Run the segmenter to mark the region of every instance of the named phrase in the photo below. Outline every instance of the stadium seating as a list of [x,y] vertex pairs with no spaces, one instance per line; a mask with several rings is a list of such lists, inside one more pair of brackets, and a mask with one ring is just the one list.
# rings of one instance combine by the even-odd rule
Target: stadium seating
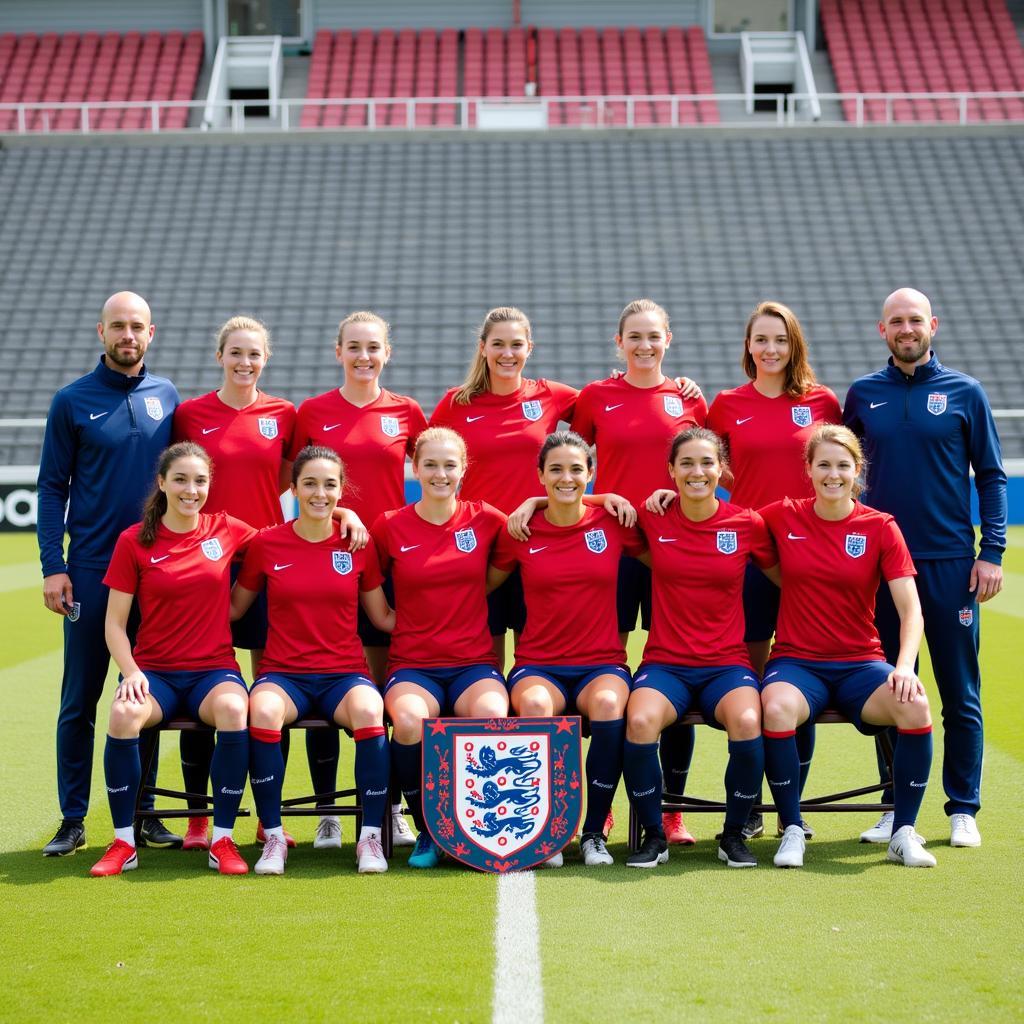
[[[1024,51],[1004,0],[821,0],[821,19],[839,92],[894,92],[915,93],[1024,91]],[[903,122],[959,121],[959,104],[953,99],[893,101],[892,119]],[[1024,100],[992,98],[970,102],[966,115],[970,121],[1024,120]],[[887,120],[885,101],[866,100],[864,119],[875,122]],[[849,121],[856,117],[855,102],[844,101],[844,114]]]
[[[0,35],[0,103],[60,103],[146,101],[156,100],[191,101],[203,58],[203,38],[201,32],[173,33],[86,33]],[[91,130],[114,131],[135,131],[151,125],[151,111],[138,108],[92,110],[89,123]],[[79,130],[82,116],[75,110],[32,110],[27,117],[27,128],[46,131]],[[187,120],[187,108],[168,108],[159,112],[161,128],[183,128]],[[10,130],[18,124],[16,111],[0,111],[0,130]]]
[[[403,97],[522,97],[531,81],[541,96],[568,96],[710,94],[715,90],[704,32],[693,25],[689,28],[546,28],[534,29],[468,28],[461,35],[455,30],[362,30],[358,32],[320,30],[315,37],[307,91],[308,100]],[[625,102],[608,103],[601,113],[593,101],[559,103],[552,111],[552,124],[590,124],[623,125],[628,120]],[[307,128],[366,124],[367,108],[364,104],[343,109],[311,104],[305,107],[299,124]],[[455,105],[415,104],[414,123],[418,126],[457,124]],[[678,118],[684,123],[713,123],[719,120],[717,104],[706,100],[680,104]],[[636,104],[636,124],[672,124],[672,104],[665,102]],[[405,127],[409,117],[403,104],[373,104],[376,124]],[[475,125],[476,111],[470,104],[467,122]]]
[[[940,319],[941,359],[982,379],[996,408],[1019,408],[1024,365],[1019,316],[1010,298],[1019,292],[1024,213],[1020,200],[1024,137],[1007,129],[980,136],[929,128],[909,138],[849,133],[840,137],[608,136],[333,141],[211,140],[198,147],[155,137],[149,145],[10,146],[0,151],[0,193],[8,197],[0,228],[0,303],[7,312],[0,327],[0,401],[6,417],[43,417],[55,389],[95,365],[97,308],[114,288],[131,287],[151,299],[157,331],[149,361],[188,397],[217,387],[221,377],[212,353],[212,333],[231,313],[250,312],[268,321],[276,346],[266,377],[267,389],[297,402],[341,379],[332,348],[338,321],[351,308],[375,308],[392,323],[394,350],[385,386],[415,396],[428,410],[465,374],[478,323],[490,306],[514,302],[533,317],[536,346],[529,372],[579,386],[616,366],[612,334],[622,304],[650,294],[672,313],[674,338],[666,366],[696,378],[709,396],[743,381],[739,363],[742,327],[754,303],[769,296],[791,303],[808,330],[813,366],[842,397],[851,379],[883,363],[886,352],[875,328],[881,300],[893,287],[912,283],[933,297]],[[40,431],[4,429],[0,434],[0,462],[32,465],[39,457]],[[1024,457],[1024,420],[1000,421],[1007,457]]]

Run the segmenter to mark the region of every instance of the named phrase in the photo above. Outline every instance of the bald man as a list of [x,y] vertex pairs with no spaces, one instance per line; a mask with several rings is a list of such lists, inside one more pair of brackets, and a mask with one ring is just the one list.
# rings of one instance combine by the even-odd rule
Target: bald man
[[[1005,547],[1007,515],[1006,476],[1002,467],[999,440],[987,396],[977,380],[941,365],[931,346],[939,324],[928,299],[921,291],[903,287],[886,297],[878,328],[892,355],[885,369],[856,380],[845,398],[844,422],[863,438],[869,469],[864,503],[894,515],[915,561],[927,641],[941,701],[944,732],[943,776],[951,846],[980,846],[981,838],[977,825],[983,752],[983,729],[980,693],[978,605],[996,596],[1002,588],[1001,556]],[[877,620],[886,656],[891,659],[899,649],[899,621],[885,586],[879,592]],[[970,471],[973,467],[982,523],[980,549],[976,552],[970,505]],[[888,842],[892,815],[884,815],[877,825],[861,835],[865,842]]]
[[[38,480],[38,536],[43,578],[43,599],[48,609],[64,618],[64,668],[56,739],[58,794],[63,820],[56,834],[43,850],[47,856],[69,855],[85,845],[84,821],[89,803],[96,709],[110,661],[103,634],[108,589],[101,584],[119,532],[140,519],[143,502],[153,484],[158,454],[171,442],[172,415],[180,400],[172,383],[147,372],[143,361],[154,332],[149,306],[140,295],[120,291],[105,302],[96,328],[103,350],[96,369],[56,392],[48,414]],[[182,841],[153,820],[145,825],[151,845],[177,845]],[[64,554],[64,532],[69,539],[66,561]]]

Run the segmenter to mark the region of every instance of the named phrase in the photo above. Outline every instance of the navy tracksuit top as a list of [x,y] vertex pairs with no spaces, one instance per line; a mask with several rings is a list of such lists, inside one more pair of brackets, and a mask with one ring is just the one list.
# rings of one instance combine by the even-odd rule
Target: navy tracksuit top
[[47,418],[38,481],[38,535],[43,576],[66,572],[63,548],[67,505],[66,530],[70,538],[67,566],[105,571],[120,532],[140,519],[142,506],[153,484],[159,453],[171,443],[173,413],[180,399],[171,381],[142,371],[138,376],[128,376],[108,368],[102,355],[96,368],[55,393]]
[[1006,476],[1002,466],[999,439],[986,394],[978,381],[967,375],[945,367],[933,355],[909,377],[890,360],[885,368],[856,380],[847,393],[843,422],[863,439],[869,468],[864,503],[894,515],[915,560],[975,557],[975,537],[970,512],[970,467],[974,469],[979,501],[982,537],[979,558],[1000,565],[1006,541],[1007,509]]

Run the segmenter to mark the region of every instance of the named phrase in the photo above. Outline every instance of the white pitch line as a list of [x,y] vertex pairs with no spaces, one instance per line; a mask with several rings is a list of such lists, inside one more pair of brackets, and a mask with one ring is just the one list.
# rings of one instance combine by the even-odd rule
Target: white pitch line
[[495,952],[494,991],[492,1024],[543,1024],[543,995],[534,871],[524,871],[499,875],[495,935]]

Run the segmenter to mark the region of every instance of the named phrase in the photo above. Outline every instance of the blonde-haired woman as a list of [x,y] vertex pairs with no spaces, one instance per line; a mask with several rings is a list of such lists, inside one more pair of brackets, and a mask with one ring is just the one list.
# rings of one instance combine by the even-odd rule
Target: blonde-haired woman
[[[893,763],[894,819],[887,859],[917,868],[936,865],[913,828],[927,785],[932,756],[932,727],[927,698],[914,669],[924,625],[914,579],[916,571],[895,518],[856,501],[865,460],[858,440],[848,428],[835,425],[821,425],[813,431],[806,448],[806,467],[815,497],[800,499],[785,498],[760,510],[778,548],[781,577],[781,600],[775,640],[761,687],[766,773],[784,830],[774,861],[778,867],[802,867],[806,840],[800,822],[796,728],[830,706],[839,710],[863,732],[871,735],[893,725],[899,730]],[[874,619],[876,592],[885,579],[901,621],[901,647],[895,665],[886,663]]]

